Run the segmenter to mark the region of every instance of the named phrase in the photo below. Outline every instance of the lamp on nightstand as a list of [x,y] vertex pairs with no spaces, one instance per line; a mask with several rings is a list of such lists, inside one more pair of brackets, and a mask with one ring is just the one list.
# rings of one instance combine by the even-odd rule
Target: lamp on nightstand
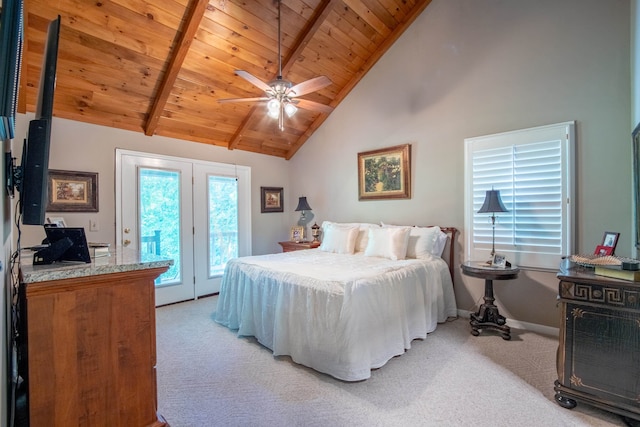
[[305,211],[310,211],[312,210],[307,201],[306,197],[302,196],[304,197],[299,197],[298,207],[294,210],[297,211],[301,211],[301,216],[300,220],[304,222],[305,218]]
[[495,213],[509,212],[502,203],[499,190],[492,190],[494,189],[486,191],[486,196],[483,204],[478,213],[491,213],[492,231],[492,246],[491,257],[495,256],[495,220],[496,218]]

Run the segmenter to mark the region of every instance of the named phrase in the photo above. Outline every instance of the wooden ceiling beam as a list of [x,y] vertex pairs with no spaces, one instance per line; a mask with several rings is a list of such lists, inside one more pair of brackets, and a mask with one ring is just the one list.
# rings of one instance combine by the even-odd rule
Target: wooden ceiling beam
[[304,49],[324,22],[338,0],[323,0],[314,13],[301,33],[301,35],[292,48],[289,54],[283,61],[282,72],[284,76],[294,64]]
[[209,2],[206,0],[193,0],[190,10],[185,23],[185,28],[180,34],[176,44],[176,48],[170,58],[168,67],[160,84],[158,92],[150,109],[144,131],[147,136],[153,135],[177,77],[194,38]]
[[[327,17],[333,8],[334,4],[339,0],[322,0],[322,1],[300,34],[289,54],[283,61],[282,70],[282,75],[285,75],[294,64],[296,60],[309,42],[313,37]],[[248,119],[258,110],[254,107],[250,111],[247,116],[243,121],[241,125],[231,139],[228,148],[231,150],[237,146],[250,120]]]
[[[431,0],[418,0],[412,9],[410,14],[404,17],[404,19],[380,45],[376,50],[355,74],[349,83],[343,87],[330,104],[335,107],[343,100],[364,76],[397,40],[404,32],[426,8],[431,2]],[[284,159],[289,160],[310,137],[328,117],[328,114],[320,114],[317,118],[298,140],[293,144],[291,148]]]

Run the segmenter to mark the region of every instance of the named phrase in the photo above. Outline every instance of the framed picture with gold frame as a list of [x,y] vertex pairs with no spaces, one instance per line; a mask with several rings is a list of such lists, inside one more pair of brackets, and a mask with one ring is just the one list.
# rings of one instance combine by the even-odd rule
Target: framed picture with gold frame
[[98,212],[98,173],[57,170],[48,170],[48,203],[46,211],[51,212]]
[[365,152],[358,153],[358,180],[359,200],[384,199],[406,199],[411,198],[410,171],[410,164],[411,144],[405,144],[392,147]]
[[291,227],[290,236],[290,241],[299,242],[303,241],[304,239],[304,227],[300,226],[293,226],[295,227]]

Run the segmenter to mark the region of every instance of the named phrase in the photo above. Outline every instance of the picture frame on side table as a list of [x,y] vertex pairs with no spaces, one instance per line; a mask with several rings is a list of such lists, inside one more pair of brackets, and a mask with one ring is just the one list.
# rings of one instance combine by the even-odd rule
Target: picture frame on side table
[[602,243],[599,245],[604,247],[611,248],[611,253],[608,255],[613,255],[615,252],[615,250],[620,233],[616,232],[605,231],[602,242]]
[[283,187],[261,187],[261,213],[283,212],[284,199],[283,198]]
[[290,241],[297,242],[305,241],[304,240],[304,227],[300,226],[293,226],[295,227],[291,227],[290,237]]
[[595,250],[594,255],[601,256],[605,256],[612,255],[613,253],[613,248],[608,246],[598,245]]
[[359,200],[392,199],[411,199],[410,171],[411,159],[411,144],[405,144],[392,147],[370,151],[358,153],[358,182]]
[[492,260],[492,267],[499,268],[505,268],[507,263],[505,255],[497,253],[495,253]]
[[98,173],[57,170],[48,170],[48,202],[46,212],[98,212]]

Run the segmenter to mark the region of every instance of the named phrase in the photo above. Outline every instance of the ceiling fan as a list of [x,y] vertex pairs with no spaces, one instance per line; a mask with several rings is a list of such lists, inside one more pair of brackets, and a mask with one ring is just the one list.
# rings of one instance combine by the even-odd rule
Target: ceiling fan
[[298,107],[304,109],[324,113],[329,113],[333,111],[333,107],[305,99],[299,99],[298,97],[321,89],[333,83],[327,76],[319,76],[295,85],[290,81],[282,77],[281,34],[281,19],[280,8],[281,0],[278,1],[278,76],[273,80],[266,83],[244,70],[235,70],[235,74],[243,78],[266,93],[264,97],[219,99],[219,103],[244,102],[267,102],[267,112],[270,117],[278,119],[279,130],[284,131],[284,116],[291,117],[296,113]]

